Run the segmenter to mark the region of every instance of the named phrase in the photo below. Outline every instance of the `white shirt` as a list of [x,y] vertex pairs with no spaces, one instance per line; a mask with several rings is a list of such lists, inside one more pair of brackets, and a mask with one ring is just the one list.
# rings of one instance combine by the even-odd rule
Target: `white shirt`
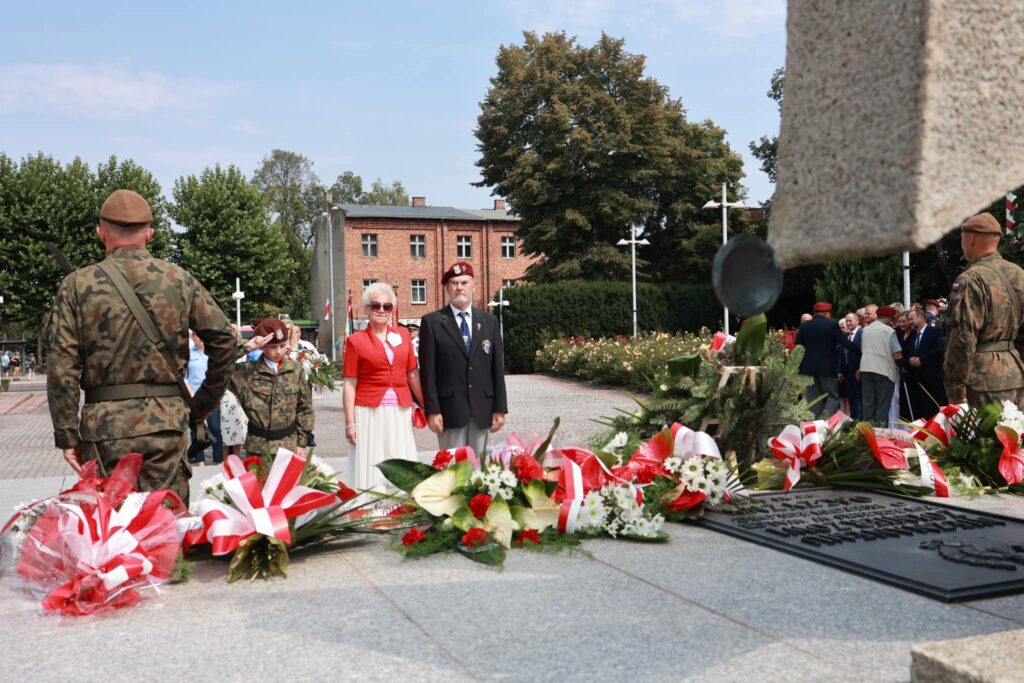
[[262,358],[267,366],[267,367],[271,369],[272,373],[276,375],[278,370],[278,365],[270,360],[264,355]]
[[469,307],[463,312],[452,304],[448,304],[455,318],[456,324],[459,325],[462,319],[459,315],[465,313],[467,325],[468,325],[472,334],[472,306]]

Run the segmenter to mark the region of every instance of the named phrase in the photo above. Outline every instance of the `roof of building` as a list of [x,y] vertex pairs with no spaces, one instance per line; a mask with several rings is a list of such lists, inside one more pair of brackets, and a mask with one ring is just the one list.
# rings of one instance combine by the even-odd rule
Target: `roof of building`
[[392,218],[437,220],[498,221],[519,221],[518,217],[504,210],[472,209],[461,209],[453,207],[427,206],[389,206],[346,204],[341,204],[347,218]]

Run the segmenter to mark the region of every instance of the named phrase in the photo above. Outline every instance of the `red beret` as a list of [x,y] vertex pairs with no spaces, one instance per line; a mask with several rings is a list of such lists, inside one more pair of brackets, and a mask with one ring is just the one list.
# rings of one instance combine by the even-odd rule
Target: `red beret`
[[450,266],[450,267],[444,274],[441,281],[444,286],[451,278],[466,275],[474,277],[474,272],[471,264],[464,261],[459,261]]
[[273,338],[267,344],[283,343],[288,341],[288,331],[286,323],[276,318],[265,318],[257,321],[254,326],[254,334],[257,336],[265,336],[269,335]]
[[927,305],[932,305],[938,307],[941,305],[937,299],[930,299],[927,301]]
[[818,312],[828,312],[832,310],[831,304],[826,302],[818,302],[814,304],[813,311],[817,313]]
[[882,306],[877,309],[876,313],[878,317],[887,317],[894,318],[898,317],[899,313],[894,307],[888,306]]

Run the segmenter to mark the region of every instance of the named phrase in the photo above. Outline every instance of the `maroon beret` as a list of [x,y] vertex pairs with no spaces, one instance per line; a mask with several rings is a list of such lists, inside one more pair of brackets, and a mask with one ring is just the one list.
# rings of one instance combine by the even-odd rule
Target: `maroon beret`
[[267,344],[283,343],[288,341],[288,329],[286,323],[276,318],[265,318],[257,321],[254,326],[254,334],[257,336],[265,336],[269,335],[273,338]]
[[831,304],[827,302],[818,302],[814,304],[813,310],[815,313],[820,312],[831,312],[832,308]]
[[441,281],[444,286],[451,278],[466,275],[474,277],[474,272],[471,264],[464,261],[458,261],[452,265],[444,274]]
[[878,317],[884,317],[895,318],[899,315],[898,311],[894,307],[888,306],[882,306],[877,309],[876,313]]

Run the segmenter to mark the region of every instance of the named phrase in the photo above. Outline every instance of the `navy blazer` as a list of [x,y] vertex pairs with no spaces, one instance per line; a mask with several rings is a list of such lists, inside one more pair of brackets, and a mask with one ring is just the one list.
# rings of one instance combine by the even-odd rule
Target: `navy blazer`
[[915,348],[916,331],[911,338],[908,351],[910,357],[918,357],[921,361],[921,367],[911,367],[908,362],[907,366],[917,378],[928,381],[943,380],[943,358],[942,339],[944,335],[944,329],[925,325],[924,334],[919,345]]
[[800,367],[800,374],[811,376],[835,377],[837,367],[836,350],[838,344],[849,350],[859,350],[859,348],[849,341],[839,328],[837,321],[820,316],[816,316],[811,320],[802,324],[797,332],[795,343],[804,346],[805,352]]
[[859,370],[861,357],[860,349],[863,326],[858,326],[854,333],[853,337],[850,341],[856,348],[855,350],[845,348],[837,343],[837,353],[839,354],[838,369],[839,373],[855,378],[855,373]]

